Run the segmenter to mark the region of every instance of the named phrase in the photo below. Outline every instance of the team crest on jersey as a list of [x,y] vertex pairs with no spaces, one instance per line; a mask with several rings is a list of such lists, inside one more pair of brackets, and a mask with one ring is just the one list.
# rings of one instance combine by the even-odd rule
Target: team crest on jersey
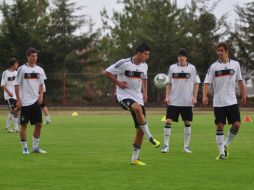
[[231,76],[235,74],[235,70],[233,69],[227,69],[223,70],[215,71],[215,77],[216,77]]
[[8,77],[8,79],[6,80],[10,81],[14,81],[15,80],[15,76],[11,76],[13,77]]
[[190,73],[172,73],[172,78],[175,79],[189,79],[191,75]]

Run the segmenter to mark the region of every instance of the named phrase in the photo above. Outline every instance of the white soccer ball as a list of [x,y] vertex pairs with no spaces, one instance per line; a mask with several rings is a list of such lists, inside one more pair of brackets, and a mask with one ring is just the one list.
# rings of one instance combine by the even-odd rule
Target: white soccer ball
[[157,88],[161,89],[165,87],[169,82],[169,78],[166,74],[160,73],[158,74],[154,77],[154,83]]

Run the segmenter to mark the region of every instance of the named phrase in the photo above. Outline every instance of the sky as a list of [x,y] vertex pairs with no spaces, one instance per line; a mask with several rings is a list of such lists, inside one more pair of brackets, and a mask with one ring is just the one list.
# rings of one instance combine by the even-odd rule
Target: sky
[[[113,9],[114,10],[120,11],[123,7],[123,5],[119,3],[118,2],[117,4],[118,0],[72,0],[81,6],[85,6],[83,10],[84,12],[90,16],[95,24],[94,28],[98,28],[102,26],[101,18],[100,16],[100,12],[103,8],[104,7],[107,9],[109,14],[112,14]],[[236,14],[234,14],[234,6],[239,5],[243,5],[244,3],[253,2],[254,0],[221,0],[218,5],[214,12],[214,13],[217,17],[218,18],[222,16],[223,14],[228,13],[229,16],[228,19],[229,22],[233,23],[236,18]],[[177,0],[178,6],[182,8],[185,4],[190,2],[192,0]],[[213,2],[213,0],[210,1]]]
[[[89,16],[92,20],[94,24],[94,29],[96,29],[102,26],[100,11],[105,7],[110,15],[112,15],[113,10],[120,11],[122,10],[123,6],[121,3],[116,3],[120,0],[71,0],[71,2],[75,2],[78,7],[82,6],[84,8],[76,14],[85,14]],[[236,14],[234,14],[234,6],[237,5],[242,5],[245,3],[249,2],[253,2],[254,0],[221,0],[216,9],[214,13],[218,18],[227,12],[229,16],[227,20],[231,23],[233,23],[236,18]],[[178,6],[181,7],[190,2],[192,0],[177,0]],[[8,3],[12,2],[12,0],[6,0],[7,4]],[[85,28],[81,29],[85,31]],[[4,0],[0,0],[1,2]],[[0,18],[1,20],[1,16],[0,14]],[[213,2],[213,0],[210,1]],[[83,31],[78,31],[81,32]]]

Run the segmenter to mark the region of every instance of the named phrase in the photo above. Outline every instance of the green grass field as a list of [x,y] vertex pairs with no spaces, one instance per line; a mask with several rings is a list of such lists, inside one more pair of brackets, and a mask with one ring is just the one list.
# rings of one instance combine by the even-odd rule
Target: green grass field
[[[243,123],[239,134],[231,145],[229,159],[222,161],[216,161],[215,157],[219,154],[215,143],[215,131],[213,123],[213,113],[195,113],[192,128],[191,147],[194,154],[186,154],[182,153],[183,135],[182,121],[172,127],[172,131],[170,152],[166,154],[160,153],[160,149],[153,148],[146,138],[142,147],[141,158],[148,165],[144,166],[133,166],[129,164],[131,156],[133,136],[135,131],[129,113],[121,110],[120,114],[103,112],[93,113],[81,113],[75,117],[71,117],[71,111],[59,112],[52,112],[52,124],[44,126],[41,141],[41,147],[49,152],[45,155],[38,154],[22,155],[18,134],[9,134],[4,129],[7,112],[1,112],[0,123],[0,190],[7,190],[76,190],[138,190],[142,189],[157,190],[221,190],[225,189],[236,190],[253,190],[254,186],[253,178],[254,172],[254,127],[253,123]],[[149,127],[155,138],[163,142],[163,124],[160,120],[164,114],[152,113],[148,111]],[[33,127],[29,126],[28,131],[28,144],[31,149],[31,139]],[[242,113],[242,117],[249,114],[254,119],[254,113]]]

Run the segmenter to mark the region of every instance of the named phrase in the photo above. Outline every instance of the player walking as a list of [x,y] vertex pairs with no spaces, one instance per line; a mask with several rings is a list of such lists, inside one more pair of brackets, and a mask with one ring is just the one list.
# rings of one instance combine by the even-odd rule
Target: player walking
[[[239,130],[241,121],[239,107],[237,103],[236,93],[235,89],[236,85],[236,81],[238,83],[241,95],[241,101],[244,105],[246,102],[246,93],[245,88],[242,77],[239,63],[237,61],[229,59],[228,51],[228,47],[226,43],[222,42],[217,44],[216,48],[218,60],[211,65],[206,75],[204,83],[203,94],[203,104],[208,105],[208,93],[209,85],[213,85],[214,92],[213,103],[215,119],[216,129],[216,139],[217,145],[219,152],[219,156],[215,159],[223,160],[228,157],[228,146],[232,141]],[[226,123],[227,118],[228,123],[232,125],[228,132],[226,140],[224,142],[224,126]]]

